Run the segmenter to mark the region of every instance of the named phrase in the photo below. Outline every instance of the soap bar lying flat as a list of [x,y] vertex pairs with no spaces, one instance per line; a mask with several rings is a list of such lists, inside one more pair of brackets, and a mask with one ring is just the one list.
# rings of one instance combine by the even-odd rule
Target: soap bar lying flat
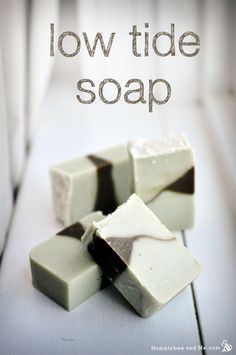
[[148,206],[157,216],[170,230],[175,231],[192,227],[194,223],[194,157],[193,150],[183,133],[178,135],[158,140],[149,140],[140,138],[129,142],[129,151],[131,159],[133,172],[133,190]]
[[95,210],[100,210],[105,214],[112,212],[120,204],[127,200],[130,193],[130,171],[128,152],[126,146],[117,146],[98,153],[79,158],[75,160],[65,162],[54,167],[50,171],[53,199],[53,203],[56,216],[67,226],[85,215]]
[[33,286],[38,289],[66,309],[71,310],[100,290],[104,284],[104,278],[101,270],[93,260],[87,251],[87,240],[81,241],[93,221],[98,221],[105,217],[100,212],[94,212],[86,217],[60,232],[55,236],[50,238],[34,248],[30,253],[30,260],[32,275]]
[[146,317],[150,316],[157,311],[168,302],[197,277],[201,270],[200,266],[192,257],[187,249],[175,239],[174,235],[167,229],[137,195],[133,194],[130,198],[113,213],[101,221],[93,224],[94,231],[92,239],[88,245],[88,249],[95,261],[99,264],[106,275],[121,293],[142,317]]

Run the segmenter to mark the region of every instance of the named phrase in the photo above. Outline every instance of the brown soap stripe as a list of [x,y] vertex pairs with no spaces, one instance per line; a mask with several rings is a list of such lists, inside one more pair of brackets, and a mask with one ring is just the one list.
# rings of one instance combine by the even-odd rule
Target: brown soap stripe
[[128,238],[122,237],[110,237],[106,239],[112,249],[116,251],[123,259],[126,263],[127,264],[129,264],[133,247],[133,243],[138,239],[141,237],[137,236],[134,236],[136,237],[126,237]]
[[159,237],[155,237],[147,235],[137,235],[139,236],[127,237],[112,237],[106,238],[106,240],[109,244],[123,259],[126,263],[127,264],[129,264],[133,247],[134,242],[139,239],[145,238],[155,240],[167,241],[175,239],[174,234],[173,237],[167,239],[167,238],[164,239]]
[[79,222],[77,222],[68,227],[58,233],[57,234],[57,235],[73,237],[79,239],[79,241],[85,232],[85,229],[83,225]]
[[193,167],[186,172],[186,173],[169,185],[168,185],[165,187],[152,198],[148,201],[145,203],[149,203],[153,201],[164,191],[171,191],[181,193],[189,194],[193,194],[194,193],[195,181],[194,183],[195,178],[195,174],[194,167]]
[[105,214],[113,212],[117,207],[117,202],[112,174],[112,163],[106,160],[101,158],[94,155],[88,155],[87,158],[94,163],[97,169],[97,193],[95,205],[93,210],[101,210]]
[[117,254],[109,245],[104,239],[100,238],[94,233],[93,238],[88,245],[88,250],[91,255],[96,263],[100,266],[105,275],[113,282],[126,270],[127,266],[127,265]]
[[[78,239],[81,240],[81,238],[85,232],[85,228],[83,226],[80,222],[77,222],[68,227],[56,234],[56,235],[60,236],[64,236],[73,237]],[[101,284],[100,289],[102,289],[109,285],[110,283],[107,277],[103,274],[102,273],[101,280]]]
[[164,190],[168,190],[181,193],[192,194],[194,193],[194,178],[195,176],[194,171],[194,167],[190,168],[185,174],[175,181],[163,189]]
[[130,237],[110,237],[105,240],[99,237],[94,233],[92,241],[88,245],[88,250],[94,259],[96,263],[100,266],[106,276],[114,282],[118,276],[122,274],[130,263],[131,256],[133,247],[133,243],[137,240],[142,238],[146,238],[150,239],[168,241],[175,239],[174,237],[170,239],[166,239],[164,240],[160,238],[146,235],[142,235]]

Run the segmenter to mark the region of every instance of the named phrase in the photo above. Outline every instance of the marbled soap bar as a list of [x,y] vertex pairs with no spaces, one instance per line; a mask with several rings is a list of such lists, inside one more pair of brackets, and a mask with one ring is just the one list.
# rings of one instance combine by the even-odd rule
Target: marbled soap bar
[[87,251],[87,240],[89,237],[88,229],[93,221],[98,221],[104,218],[101,212],[94,212],[84,218],[80,221],[63,230],[56,235],[48,239],[37,246],[30,252],[30,260],[33,284],[36,288],[66,309],[71,310],[100,290],[103,286],[105,280],[101,270],[93,260]]
[[110,149],[105,150],[92,155],[85,156],[74,160],[68,161],[54,167],[50,171],[54,210],[56,215],[65,225],[69,225],[85,215],[95,210],[101,210],[105,215],[115,210],[117,206],[125,201],[130,194],[130,168],[127,148],[124,146],[117,146]]
[[137,195],[133,194],[130,198],[113,213],[101,221],[93,224],[93,236],[91,241],[88,245],[88,249],[94,259],[114,285],[141,316],[146,317],[150,316],[161,308],[197,277],[201,270],[200,265],[193,258],[185,247],[177,241],[173,234],[167,229]]
[[133,176],[133,191],[140,196],[147,205],[170,230],[175,231],[192,227],[194,223],[194,155],[193,150],[183,133],[178,135],[157,140],[150,140],[140,138],[129,142],[129,151],[132,164]]

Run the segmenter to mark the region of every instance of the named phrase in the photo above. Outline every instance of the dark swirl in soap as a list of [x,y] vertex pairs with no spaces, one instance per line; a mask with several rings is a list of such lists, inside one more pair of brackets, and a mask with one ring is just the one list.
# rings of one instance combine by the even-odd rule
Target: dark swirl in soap
[[93,239],[88,245],[88,250],[91,255],[96,263],[100,266],[104,273],[110,280],[114,282],[116,279],[118,277],[126,270],[127,266],[126,262],[120,258],[120,257],[109,245],[104,239],[100,238],[95,234],[93,235]]
[[168,190],[181,193],[189,194],[193,194],[194,192],[194,178],[195,176],[194,171],[194,167],[190,168],[185,174],[172,183],[166,187],[165,188],[164,190]]
[[164,191],[169,191],[187,194],[194,194],[194,188],[195,184],[194,182],[195,178],[194,167],[191,167],[186,173],[176,180],[162,189],[162,190],[151,199],[146,203],[148,203],[152,202],[154,200]]
[[85,232],[85,228],[84,227],[80,222],[77,222],[64,229],[58,233],[57,234],[57,235],[62,236],[67,236],[76,238],[80,240],[81,240],[81,238]]
[[[55,235],[61,236],[72,237],[79,239],[80,241],[85,232],[85,228],[84,227],[80,222],[77,222],[64,229]],[[101,278],[101,282],[100,289],[102,289],[109,285],[110,283],[107,277],[103,274],[102,274]]]
[[[88,250],[97,264],[101,267],[106,276],[114,282],[126,269],[130,263],[131,256],[133,247],[133,243],[137,240],[142,238],[146,238],[156,240],[163,240],[163,239],[146,235],[142,235],[130,237],[110,237],[105,240],[99,237],[94,233],[92,241],[88,245]],[[170,239],[164,239],[164,241],[174,240],[174,237]]]
[[122,258],[126,263],[127,264],[129,264],[133,247],[133,243],[137,240],[142,238],[157,239],[155,238],[150,236],[140,235],[142,236],[126,237],[110,237],[106,239],[106,240],[112,249],[116,251]]
[[112,174],[112,163],[106,160],[94,155],[88,155],[87,158],[96,166],[97,172],[97,192],[95,205],[93,210],[101,210],[105,214],[111,213],[115,210],[117,206],[117,202]]

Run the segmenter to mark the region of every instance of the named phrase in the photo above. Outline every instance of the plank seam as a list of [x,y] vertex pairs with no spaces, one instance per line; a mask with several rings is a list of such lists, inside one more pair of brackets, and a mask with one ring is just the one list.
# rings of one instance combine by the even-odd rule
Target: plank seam
[[[198,310],[197,302],[195,293],[195,289],[193,283],[190,284],[193,301],[193,303],[195,314],[197,325],[199,335],[200,345],[202,349],[201,350],[202,355],[206,355],[205,349],[205,344],[202,330],[200,318]],[[183,229],[182,233],[183,241],[184,246],[187,247],[186,236],[185,237],[185,232]]]

